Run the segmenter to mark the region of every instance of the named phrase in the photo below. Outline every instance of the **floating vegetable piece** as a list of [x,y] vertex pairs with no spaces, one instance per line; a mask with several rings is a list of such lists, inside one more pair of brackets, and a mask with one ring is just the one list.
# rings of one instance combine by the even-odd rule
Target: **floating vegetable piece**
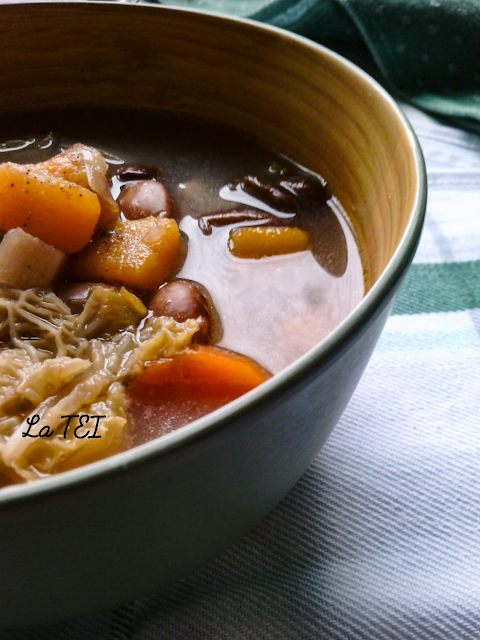
[[32,166],[53,175],[57,176],[79,185],[92,191],[97,195],[101,206],[100,216],[98,222],[98,228],[102,229],[107,227],[118,218],[119,209],[117,203],[112,199],[107,177],[108,165],[99,151],[93,148],[77,143],[63,152],[46,161]]
[[179,229],[175,221],[171,219],[158,219],[151,217],[134,221],[117,222],[113,228],[100,234],[80,253],[71,257],[67,266],[69,279],[80,281],[88,280],[148,290],[154,289],[167,280],[175,266],[181,245]]
[[235,256],[241,258],[259,259],[265,257],[293,253],[307,250],[309,246],[309,237],[307,233],[299,228],[291,227],[262,227],[245,227],[232,230],[229,235],[228,246],[231,253]]
[[60,270],[65,260],[65,254],[51,245],[25,232],[19,228],[9,230],[0,244],[0,283],[9,287],[24,289],[50,285]]
[[0,164],[0,228],[7,230],[19,227],[28,233],[50,244],[68,254],[80,251],[90,240],[100,215],[100,204],[96,195],[83,187],[58,177],[54,177],[31,166],[11,163]]
[[123,287],[120,290],[99,285],[93,288],[82,312],[77,321],[80,335],[89,339],[96,337],[110,337],[130,326],[135,326],[147,313],[147,309],[139,298]]
[[[166,433],[206,414],[224,405],[256,387],[271,377],[270,373],[248,357],[216,347],[199,345],[193,345],[170,358],[163,358],[146,364],[144,371],[134,381],[128,391],[130,400],[129,412],[137,432],[138,443]],[[155,434],[147,432],[155,428]],[[150,420],[153,414],[156,421]]]

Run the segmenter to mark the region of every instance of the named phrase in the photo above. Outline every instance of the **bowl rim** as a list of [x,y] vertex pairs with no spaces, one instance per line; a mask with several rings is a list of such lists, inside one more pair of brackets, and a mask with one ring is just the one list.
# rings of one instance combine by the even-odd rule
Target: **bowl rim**
[[[403,126],[414,158],[417,188],[409,219],[397,248],[377,280],[350,314],[327,336],[290,365],[256,388],[228,404],[170,433],[121,453],[56,475],[22,484],[9,485],[0,489],[0,508],[16,505],[25,502],[98,482],[123,473],[168,454],[176,449],[202,439],[224,426],[233,418],[239,418],[250,409],[266,403],[280,392],[288,392],[289,388],[307,378],[311,371],[336,360],[353,335],[362,330],[369,320],[380,308],[402,277],[413,258],[420,236],[426,211],[427,179],[425,163],[419,143],[411,125],[392,96],[371,76],[355,64],[334,51],[305,37],[278,27],[251,19],[210,11],[171,6],[141,4],[113,3],[102,0],[80,0],[70,1],[40,0],[33,3],[66,9],[72,5],[107,6],[116,11],[142,10],[195,15],[209,19],[243,24],[259,31],[271,32],[283,38],[292,40],[345,66],[370,86],[387,104]],[[29,4],[30,0],[11,0],[7,5],[0,5],[2,9]]]

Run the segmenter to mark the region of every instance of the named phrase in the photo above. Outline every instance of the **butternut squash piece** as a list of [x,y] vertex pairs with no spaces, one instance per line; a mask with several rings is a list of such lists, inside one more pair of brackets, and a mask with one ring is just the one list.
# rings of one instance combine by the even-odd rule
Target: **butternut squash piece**
[[173,269],[181,247],[180,233],[176,222],[171,219],[159,219],[151,217],[133,221],[118,221],[111,230],[105,231],[96,236],[80,253],[71,257],[67,266],[68,279],[80,281],[92,281],[143,289],[154,289],[167,280]]
[[87,244],[92,236],[100,215],[100,204],[96,195],[84,187],[40,171],[33,166],[5,163],[0,165],[0,228],[6,231],[19,227],[31,235],[37,237],[67,254],[78,252]]
[[97,228],[102,229],[108,227],[118,218],[119,208],[116,202],[112,198],[107,178],[108,165],[99,151],[83,144],[78,143],[63,152],[42,163],[33,166],[36,168],[84,187],[92,191],[98,196],[101,207]]
[[306,250],[309,246],[309,237],[307,233],[299,228],[291,227],[268,227],[257,226],[253,227],[245,227],[232,230],[229,235],[228,246],[231,253],[236,257],[250,259],[258,259],[271,256],[293,253]]

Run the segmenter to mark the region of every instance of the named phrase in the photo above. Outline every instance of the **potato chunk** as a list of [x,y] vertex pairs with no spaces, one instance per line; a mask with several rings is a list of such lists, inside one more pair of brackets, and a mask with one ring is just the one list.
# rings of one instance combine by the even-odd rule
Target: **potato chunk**
[[0,228],[6,231],[19,227],[28,233],[69,254],[80,251],[90,240],[100,215],[100,204],[96,195],[91,191],[61,178],[54,177],[31,166],[11,163],[0,164]]
[[8,231],[0,245],[0,283],[12,288],[25,289],[50,285],[63,265],[65,258],[65,254],[52,246],[18,228]]
[[181,247],[180,233],[176,222],[171,219],[158,219],[150,217],[133,221],[118,221],[112,229],[101,233],[78,254],[70,258],[68,265],[68,278],[79,281],[92,281],[143,289],[154,289],[167,280],[173,269]]
[[231,253],[235,256],[241,258],[259,259],[265,257],[293,253],[306,250],[309,246],[309,237],[307,233],[299,228],[291,227],[245,227],[232,230],[229,235],[228,246]]

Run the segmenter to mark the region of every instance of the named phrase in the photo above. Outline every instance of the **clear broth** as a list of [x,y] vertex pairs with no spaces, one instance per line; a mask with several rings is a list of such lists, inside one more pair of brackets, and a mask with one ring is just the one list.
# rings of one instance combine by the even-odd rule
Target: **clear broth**
[[[3,119],[0,125],[0,162],[36,163],[47,159],[78,141],[97,148],[105,155],[112,173],[124,164],[138,163],[158,166],[162,172],[162,180],[174,200],[174,213],[181,229],[188,237],[188,254],[177,277],[196,281],[205,286],[211,295],[223,325],[223,338],[218,345],[251,357],[273,373],[283,369],[328,335],[354,308],[364,296],[364,281],[361,257],[352,226],[334,197],[309,212],[301,222],[312,238],[311,249],[303,252],[251,260],[235,258],[227,249],[229,231],[246,223],[213,228],[211,235],[205,236],[199,228],[198,219],[203,215],[233,210],[239,203],[224,199],[226,185],[241,180],[246,175],[261,175],[266,179],[285,175],[308,176],[312,174],[243,132],[228,127],[184,117],[111,110],[74,109],[55,112],[18,115]],[[121,184],[115,177],[112,182],[112,196],[117,197]]]

